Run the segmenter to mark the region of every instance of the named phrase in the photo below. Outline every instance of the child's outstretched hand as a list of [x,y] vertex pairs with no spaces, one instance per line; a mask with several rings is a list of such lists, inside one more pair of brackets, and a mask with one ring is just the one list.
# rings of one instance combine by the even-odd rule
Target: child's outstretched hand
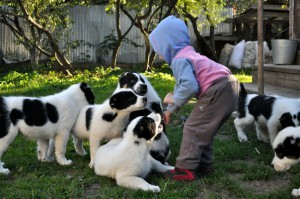
[[171,119],[171,113],[168,111],[164,111],[163,118],[163,120],[165,124],[169,124]]
[[[169,93],[165,96],[164,101],[164,103],[167,104],[174,104],[173,97],[173,93]],[[167,111],[164,112],[163,121],[164,119],[165,124],[169,124],[171,119],[171,112]]]
[[169,93],[165,96],[164,101],[164,103],[167,104],[174,104],[173,97],[173,93]]

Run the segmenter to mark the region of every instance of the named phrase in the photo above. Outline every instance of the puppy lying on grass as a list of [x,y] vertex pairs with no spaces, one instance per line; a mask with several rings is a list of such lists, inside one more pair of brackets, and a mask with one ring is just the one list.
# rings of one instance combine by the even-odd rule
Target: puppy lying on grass
[[111,140],[106,144],[101,146],[97,151],[95,158],[95,173],[98,175],[110,177],[116,179],[117,185],[134,189],[140,189],[146,191],[160,192],[159,186],[151,185],[143,179],[150,173],[151,169],[162,173],[175,168],[171,166],[167,166],[156,160],[149,153],[151,143],[156,135],[162,131],[160,123],[161,122],[161,118],[159,114],[152,113],[147,116],[140,116],[131,121],[124,133],[123,138],[116,138]]

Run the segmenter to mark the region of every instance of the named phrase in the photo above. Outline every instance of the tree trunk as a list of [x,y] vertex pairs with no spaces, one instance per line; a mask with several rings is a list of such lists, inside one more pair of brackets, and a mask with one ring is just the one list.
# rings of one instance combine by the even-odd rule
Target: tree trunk
[[153,67],[154,61],[156,54],[154,50],[153,49],[150,55],[149,62],[149,67],[152,68]]
[[215,38],[214,33],[215,29],[214,26],[210,26],[210,45],[212,52],[214,52],[216,55],[215,44]]
[[115,46],[113,50],[111,62],[112,62],[111,65],[112,68],[115,68],[117,63],[117,55],[120,48],[122,42],[122,38],[120,39],[118,39]]
[[197,28],[197,18],[195,18],[191,15],[187,13],[185,13],[185,16],[191,21],[193,28],[197,41],[197,50],[202,54],[206,56],[212,60],[215,61],[217,61],[217,57],[215,52],[213,51],[212,50],[209,45],[208,46],[205,40],[200,34]]

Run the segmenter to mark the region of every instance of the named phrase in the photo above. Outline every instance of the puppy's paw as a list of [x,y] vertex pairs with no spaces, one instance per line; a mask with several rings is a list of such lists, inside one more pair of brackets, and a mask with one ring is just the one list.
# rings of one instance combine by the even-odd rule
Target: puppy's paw
[[54,158],[44,157],[46,158],[40,158],[39,161],[44,162],[53,162],[54,160]]
[[239,116],[239,112],[237,111],[233,111],[235,112],[232,112],[231,116],[234,118],[238,118]]
[[296,197],[300,196],[300,188],[298,189],[293,189],[292,194],[292,195]]
[[58,161],[59,164],[62,165],[71,165],[72,164],[72,160],[68,160],[66,159],[62,161]]
[[[2,174],[6,175],[10,174],[10,170],[5,168],[1,168],[0,170],[0,174]],[[3,163],[0,164],[5,165]]]
[[248,139],[246,135],[238,135],[238,138],[240,142],[248,142]]
[[89,164],[89,167],[92,168],[94,167],[94,162],[92,160]]
[[167,170],[172,170],[176,168],[173,166],[169,166],[171,165],[165,167],[167,167]]
[[76,150],[76,153],[81,156],[83,156],[87,155],[87,153],[84,149],[82,150]]
[[157,192],[155,193],[160,192],[160,187],[159,186],[151,185],[150,186],[147,191],[148,191]]

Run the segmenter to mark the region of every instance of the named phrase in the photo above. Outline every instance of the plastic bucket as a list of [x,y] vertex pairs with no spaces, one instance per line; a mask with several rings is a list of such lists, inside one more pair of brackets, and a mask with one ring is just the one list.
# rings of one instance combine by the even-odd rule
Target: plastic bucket
[[293,63],[295,56],[298,43],[297,40],[278,39],[273,39],[275,40],[271,40],[272,51],[273,61],[274,64],[293,64]]

